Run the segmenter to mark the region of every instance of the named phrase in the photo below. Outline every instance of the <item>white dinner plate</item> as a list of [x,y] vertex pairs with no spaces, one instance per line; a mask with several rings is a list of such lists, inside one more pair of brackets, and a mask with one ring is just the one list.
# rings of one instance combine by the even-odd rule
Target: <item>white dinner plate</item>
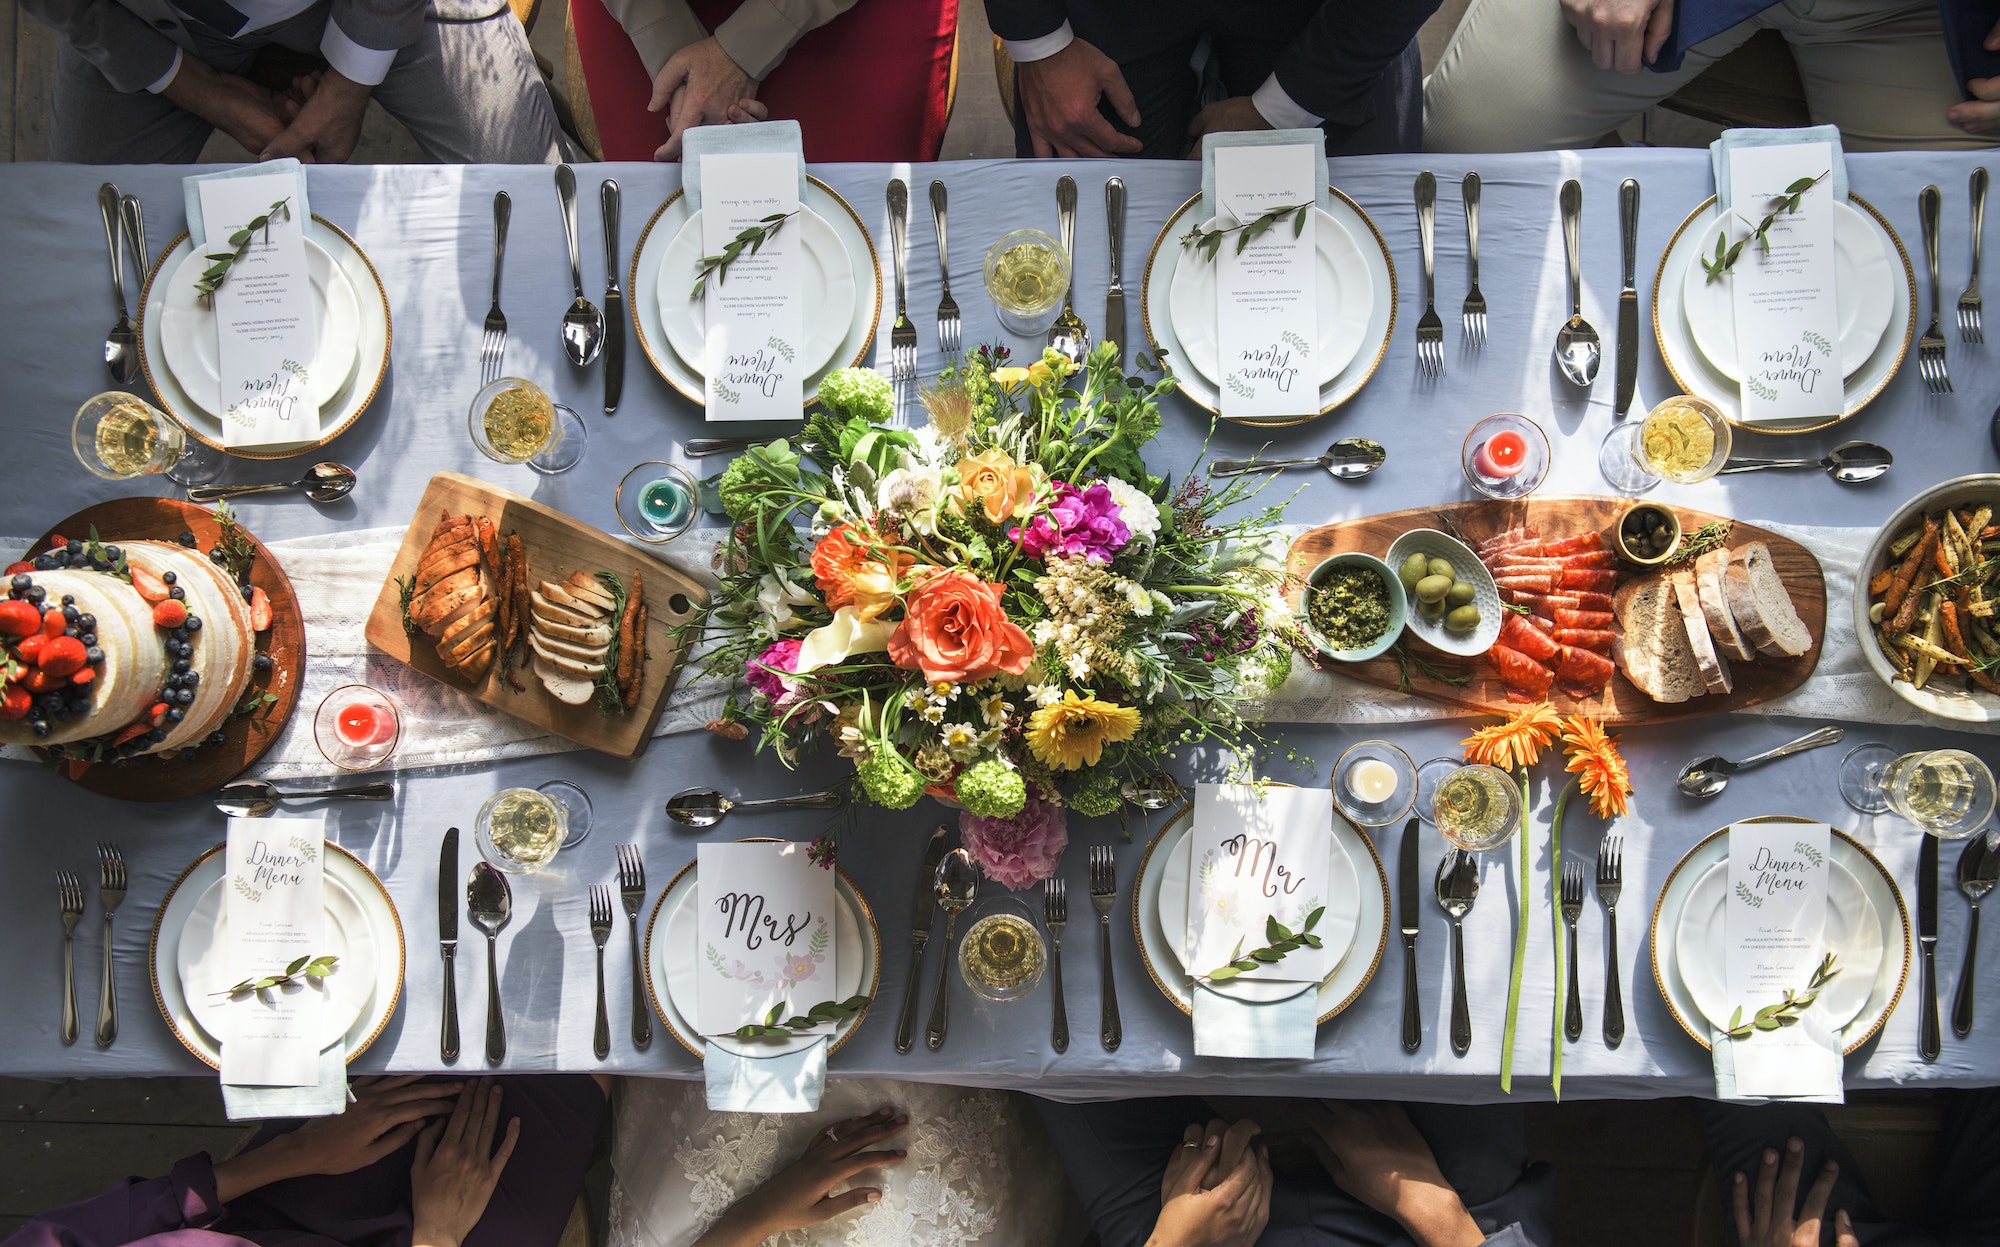
[[[1870,994],[1883,957],[1883,925],[1854,876],[1842,864],[1830,863],[1828,874],[1828,901],[1823,950],[1835,954],[1838,973],[1812,1008],[1820,1023],[1838,1033],[1861,1014]],[[1769,1001],[1729,1001],[1726,985],[1726,929],[1727,861],[1712,865],[1697,881],[1683,909],[1676,935],[1676,965],[1700,1012],[1718,1029],[1727,1027],[1736,1005],[1744,1005],[1746,1018]]]
[[[854,270],[830,224],[808,209],[801,214],[803,251],[799,272],[804,341],[800,354],[808,375],[822,371],[833,357],[853,316],[856,293]],[[660,316],[670,346],[687,366],[702,376],[706,347],[706,300],[688,298],[702,255],[702,212],[696,211],[685,221],[661,256],[657,296]]]
[[[1317,287],[1316,304],[1319,332],[1315,349],[1315,386],[1324,387],[1337,377],[1367,340],[1368,321],[1373,302],[1373,286],[1363,254],[1345,228],[1325,210],[1316,210],[1315,239]],[[1217,275],[1218,263],[1194,257],[1174,268],[1170,302],[1172,322],[1188,363],[1212,383],[1220,385]],[[1202,228],[1214,228],[1213,217]]]
[[[196,295],[194,283],[207,263],[205,255],[189,252],[168,279],[161,334],[165,365],[190,399],[210,415],[219,417],[223,410],[219,364],[220,351],[214,311]],[[319,328],[318,350],[309,367],[314,404],[322,408],[346,388],[359,362],[359,309],[352,286],[325,248],[308,239],[306,246],[312,299]]]
[[[1860,370],[1878,345],[1889,324],[1895,292],[1895,259],[1893,245],[1883,233],[1871,227],[1870,218],[1850,204],[1835,204],[1835,296],[1839,322],[1838,342],[1844,377]],[[1712,260],[1723,219],[1711,219],[1696,239],[1683,271],[1683,313],[1698,349],[1718,372],[1740,382],[1730,277],[1710,282],[1702,260]]]
[[[698,890],[697,863],[692,861],[677,874],[658,898],[646,934],[646,976],[655,1010],[678,1042],[699,1058],[706,1041],[738,1056],[769,1057],[800,1051],[824,1036],[824,1032],[750,1041],[701,1034],[692,1020],[697,1016],[698,916],[695,900]],[[858,994],[874,997],[880,985],[879,935],[871,911],[845,871],[836,868],[835,961],[834,999],[841,1002]],[[834,1026],[829,1054],[839,1047],[868,1014],[866,1008]],[[823,1002],[816,1000],[790,1001],[797,1013]]]
[[[1329,954],[1327,977],[1337,972],[1355,943],[1361,883],[1340,837],[1330,838],[1328,883],[1324,914],[1313,932],[1321,938]],[[1167,857],[1159,890],[1159,918],[1175,961],[1189,974],[1197,973],[1188,963],[1185,935],[1188,917],[1188,881],[1192,857],[1192,839],[1184,834]],[[1316,985],[1306,981],[1282,981],[1258,979],[1253,972],[1212,987],[1218,992],[1258,1003],[1289,999]]]
[[[356,897],[331,875],[324,885],[325,924],[321,941],[312,948],[313,956],[332,955],[339,959],[330,974],[319,981],[323,995],[319,1046],[323,1049],[347,1034],[372,998],[375,981],[375,949],[372,928]],[[184,996],[196,1006],[191,1011],[195,1023],[220,1045],[224,1039],[210,1023],[217,1020],[216,1011],[235,1003],[219,995],[243,977],[231,974],[222,879],[218,879],[204,891],[183,927],[175,961]],[[282,966],[265,967],[263,973],[278,973]]]

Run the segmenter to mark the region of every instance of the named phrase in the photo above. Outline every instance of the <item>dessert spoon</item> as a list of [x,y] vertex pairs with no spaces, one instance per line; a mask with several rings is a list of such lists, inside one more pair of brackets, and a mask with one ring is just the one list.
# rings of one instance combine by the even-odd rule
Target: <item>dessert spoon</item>
[[1836,726],[1827,726],[1767,751],[1733,762],[1716,755],[1702,757],[1688,763],[1680,773],[1676,783],[1680,791],[1687,796],[1699,798],[1712,797],[1722,792],[1734,772],[1795,754],[1839,742],[1844,737],[1844,730]]
[[187,491],[191,502],[209,502],[246,495],[295,489],[303,491],[311,501],[322,504],[337,501],[351,493],[357,481],[356,470],[336,462],[328,461],[313,465],[301,479],[295,482],[277,482],[194,486]]
[[561,334],[569,359],[578,366],[588,365],[597,358],[605,339],[605,324],[602,311],[585,296],[580,273],[576,203],[576,179],[572,168],[566,163],[557,165],[555,177],[561,208],[575,299],[561,321]]
[[1279,470],[1296,467],[1321,467],[1337,480],[1357,480],[1375,471],[1386,460],[1386,449],[1380,444],[1367,438],[1343,438],[1330,445],[1322,455],[1316,458],[1262,460],[1254,457],[1247,459],[1217,459],[1210,464],[1211,476],[1229,477],[1254,471]]
[[666,804],[666,814],[675,821],[692,828],[706,828],[718,824],[729,812],[786,809],[836,809],[845,799],[839,790],[829,790],[790,797],[755,800],[731,800],[715,789],[697,788],[683,791],[670,798]]
[[1581,190],[1579,183],[1572,178],[1563,184],[1559,195],[1568,272],[1571,314],[1559,331],[1555,352],[1556,361],[1566,378],[1574,385],[1585,388],[1593,383],[1601,358],[1601,345],[1598,333],[1582,316],[1580,297],[1580,236]]
[[1871,443],[1856,441],[1835,446],[1824,458],[1783,459],[1733,458],[1718,470],[1718,474],[1733,474],[1767,469],[1822,468],[1838,483],[1855,484],[1876,480],[1893,465],[1893,455],[1887,448]]

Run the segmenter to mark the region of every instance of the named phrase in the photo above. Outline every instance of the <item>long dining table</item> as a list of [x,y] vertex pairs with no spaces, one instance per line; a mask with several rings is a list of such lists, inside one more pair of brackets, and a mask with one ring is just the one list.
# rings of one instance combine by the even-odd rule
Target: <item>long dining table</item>
[[[1287,519],[1304,525],[1471,497],[1457,460],[1464,429],[1490,412],[1524,412],[1550,430],[1554,460],[1545,492],[1603,493],[1597,450],[1614,417],[1611,357],[1591,390],[1571,388],[1550,355],[1568,308],[1557,187],[1572,176],[1583,183],[1583,312],[1611,344],[1618,290],[1618,183],[1641,181],[1639,411],[1676,390],[1651,336],[1651,275],[1668,238],[1713,188],[1706,151],[1616,149],[1477,157],[1393,156],[1333,160],[1331,179],[1371,217],[1394,257],[1398,306],[1386,357],[1357,397],[1324,418],[1271,431],[1218,423],[1180,396],[1169,397],[1154,463],[1179,474],[1199,453],[1312,455],[1335,436],[1366,435],[1388,448],[1383,469],[1357,483],[1298,473]],[[636,461],[680,457],[679,442],[714,429],[630,348],[623,406],[600,415],[602,374],[566,362],[556,325],[571,296],[556,193],[547,167],[314,167],[313,208],[355,237],[381,274],[395,331],[387,382],[356,426],[318,454],[356,467],[361,483],[346,501],[318,508],[293,494],[241,501],[237,510],[266,542],[407,525],[432,474],[451,468],[500,484],[616,534],[612,486]],[[1546,843],[1538,834],[1531,911],[1516,914],[1513,853],[1495,854],[1465,927],[1474,1039],[1463,1056],[1447,1043],[1449,922],[1425,891],[1419,942],[1423,1043],[1403,1050],[1400,947],[1394,933],[1366,991],[1321,1029],[1311,1062],[1198,1058],[1187,1019],[1152,984],[1131,936],[1132,882],[1149,835],[1164,819],[1073,818],[1062,876],[1082,899],[1087,845],[1110,844],[1121,884],[1111,946],[1124,1038],[1115,1052],[1098,1044],[1098,943],[1078,904],[1063,948],[1073,1045],[1052,1050],[1048,984],[1015,1004],[984,1003],[953,977],[952,1032],[942,1051],[895,1052],[891,1035],[910,967],[912,903],[928,831],[956,815],[928,801],[904,812],[863,811],[840,852],[880,926],[881,984],[872,1013],[831,1062],[831,1075],[1003,1086],[1073,1101],[1179,1093],[1314,1094],[1470,1102],[1499,1099],[1500,1027],[1517,918],[1530,924],[1514,1096],[1547,1097],[1554,984]],[[740,818],[701,834],[668,821],[664,798],[699,782],[751,797],[806,792],[836,780],[847,766],[826,749],[789,768],[749,744],[694,730],[660,737],[631,762],[582,751],[397,773],[394,802],[329,804],[326,833],[381,877],[399,908],[407,962],[401,1004],[356,1071],[439,1071],[441,961],[434,941],[437,843],[498,788],[568,778],[589,791],[595,830],[541,874],[515,880],[515,914],[498,947],[509,1042],[504,1068],[698,1078],[701,1064],[659,1028],[645,1051],[628,1040],[625,924],[611,937],[611,1055],[593,1057],[594,961],[586,885],[615,879],[614,845],[638,844],[655,894],[706,838],[819,835],[827,816],[809,812]],[[167,887],[225,828],[207,799],[139,805],[104,799],[25,764],[0,764],[0,930],[6,937],[0,1075],[46,1078],[207,1074],[162,1021],[147,985],[151,919]],[[1637,795],[1613,829],[1626,843],[1619,949],[1630,1033],[1613,1049],[1598,1036],[1606,973],[1604,911],[1590,899],[1580,929],[1584,1037],[1565,1050],[1563,1092],[1572,1097],[1636,1098],[1714,1093],[1708,1054],[1677,1026],[1654,983],[1647,928],[1662,881],[1694,842],[1738,818],[1782,813],[1829,821],[1872,848],[1914,906],[1918,832],[1892,816],[1858,817],[1836,794],[1837,747],[1742,776],[1708,802],[1679,796],[1674,775],[1697,754],[1748,755],[1810,729],[1812,722],[1741,713],[1621,730]],[[14,241],[0,252],[0,533],[30,538],[84,505],[129,494],[175,492],[161,477],[109,483],[83,472],[67,443],[72,412],[106,384],[100,341],[115,316],[94,193],[106,178],[143,200],[155,248],[182,228],[181,168],[13,164],[0,171],[0,216]],[[950,188],[953,291],[965,313],[964,342],[1035,346],[1002,331],[978,278],[985,247],[1009,228],[1054,225],[1057,175],[1077,177],[1076,306],[1097,335],[1107,272],[1102,181],[1115,173],[1129,190],[1124,267],[1137,339],[1139,274],[1160,226],[1200,186],[1197,163],[997,161],[812,167],[864,220],[884,257],[885,309],[871,357],[886,368],[893,299],[884,186],[901,176],[918,204],[934,178]],[[1929,484],[1996,465],[1987,427],[2000,386],[2000,347],[1962,344],[1946,313],[1953,394],[1928,396],[1911,359],[1873,404],[1832,431],[1789,439],[1738,434],[1739,452],[1774,455],[1860,437],[1891,447],[1895,468],[1875,483],[1845,488],[1817,472],[1760,473],[1659,490],[1655,497],[1749,521],[1866,528]],[[514,200],[503,300],[511,327],[507,371],[535,379],[586,417],[589,450],[575,471],[548,477],[482,459],[465,431],[491,277],[491,198],[503,188]],[[90,1042],[100,940],[95,894],[76,944],[86,1034],[69,1048],[59,1043],[61,930],[50,879],[66,867],[94,882],[96,840],[122,843],[132,879],[113,937],[122,1032],[109,1049]],[[1919,1059],[1915,972],[1882,1032],[1846,1061],[1848,1087],[2000,1083],[2000,949],[1981,961],[1979,1025],[1931,1063]],[[1916,200],[1926,182],[1942,186],[1945,300],[1964,284],[1971,231],[1964,189],[1976,155],[1850,154],[1851,187],[1889,219],[1917,265],[1919,328],[1929,319]],[[1324,784],[1332,761],[1354,739],[1385,735],[1418,759],[1456,752],[1470,719],[1380,724],[1273,723],[1267,775]],[[1423,298],[1412,180],[1424,168],[1439,177],[1438,299],[1446,324],[1444,377],[1420,376],[1413,335]],[[1467,274],[1457,180],[1474,168],[1484,179],[1481,282],[1491,313],[1483,349],[1464,342],[1456,314]],[[624,187],[623,265],[642,224],[681,181],[675,165],[580,166],[583,203],[607,175]],[[940,276],[927,212],[911,222],[909,300],[925,374],[944,363],[932,322]],[[1962,746],[2000,764],[1992,739],[1938,722],[1846,725],[1848,742]],[[1948,1012],[1964,948],[1968,908],[1951,884],[1949,845],[1941,904],[1938,987]],[[457,986],[472,1070],[486,982],[476,933],[465,925]],[[602,234],[585,211],[582,268],[593,298],[603,269]],[[1571,811],[1567,851],[1589,862],[1604,824]],[[231,464],[224,480],[276,479],[311,460]],[[1175,764],[1183,780],[1218,776],[1226,760],[1199,755]],[[1443,847],[1425,828],[1425,882]],[[1398,827],[1375,846],[1393,869]],[[1554,794],[1535,781],[1538,828]],[[1317,770],[1281,760],[1287,746]]]

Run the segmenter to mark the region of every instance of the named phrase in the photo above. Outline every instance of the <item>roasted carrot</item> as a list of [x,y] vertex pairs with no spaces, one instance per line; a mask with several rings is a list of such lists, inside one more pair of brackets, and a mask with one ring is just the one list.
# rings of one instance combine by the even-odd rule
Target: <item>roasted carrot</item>
[[[1911,588],[1919,572],[1931,559],[1938,544],[1941,526],[1927,515],[1924,519],[1924,534],[1897,570],[1884,596],[1885,614],[1897,616],[1910,593]],[[1907,623],[1899,631],[1907,629]]]
[[1884,568],[1871,579],[1869,586],[1870,597],[1880,597],[1886,592],[1893,580],[1895,573],[1895,568]]
[[1917,578],[1914,588],[1903,596],[1900,607],[1885,628],[1886,634],[1893,637],[1908,632],[1914,623],[1918,605],[1931,578],[1930,568],[1926,567],[1918,570],[1916,574]]
[[1946,600],[1940,603],[1938,608],[1946,650],[1955,658],[1963,661],[1949,664],[1940,663],[1940,667],[1956,670],[1960,665],[1969,665],[1972,661],[1959,625],[1957,609],[1953,602]]
[[624,690],[623,703],[627,710],[636,707],[644,677],[645,647],[648,609],[642,601],[637,608],[637,617],[633,634],[631,679]]

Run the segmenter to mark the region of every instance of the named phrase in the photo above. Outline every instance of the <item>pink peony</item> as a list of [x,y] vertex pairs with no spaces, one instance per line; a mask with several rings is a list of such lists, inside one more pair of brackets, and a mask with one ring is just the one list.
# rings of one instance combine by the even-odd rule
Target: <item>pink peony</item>
[[961,814],[961,836],[965,849],[990,878],[1013,890],[1025,889],[1055,874],[1068,841],[1063,807],[1042,799],[1040,793],[1030,785],[1027,802],[1020,813],[1008,818],[979,817],[967,812]]
[[1046,513],[1036,515],[1026,527],[1011,527],[1007,534],[1030,556],[1044,558],[1054,555],[1069,557],[1084,556],[1094,563],[1105,564],[1131,540],[1131,532],[1107,486],[1100,482],[1079,490],[1074,485],[1060,483]]
[[783,675],[795,671],[802,642],[797,638],[785,638],[771,645],[746,667],[746,679],[753,690],[766,695],[776,708],[782,708],[798,700],[800,695],[800,682]]

